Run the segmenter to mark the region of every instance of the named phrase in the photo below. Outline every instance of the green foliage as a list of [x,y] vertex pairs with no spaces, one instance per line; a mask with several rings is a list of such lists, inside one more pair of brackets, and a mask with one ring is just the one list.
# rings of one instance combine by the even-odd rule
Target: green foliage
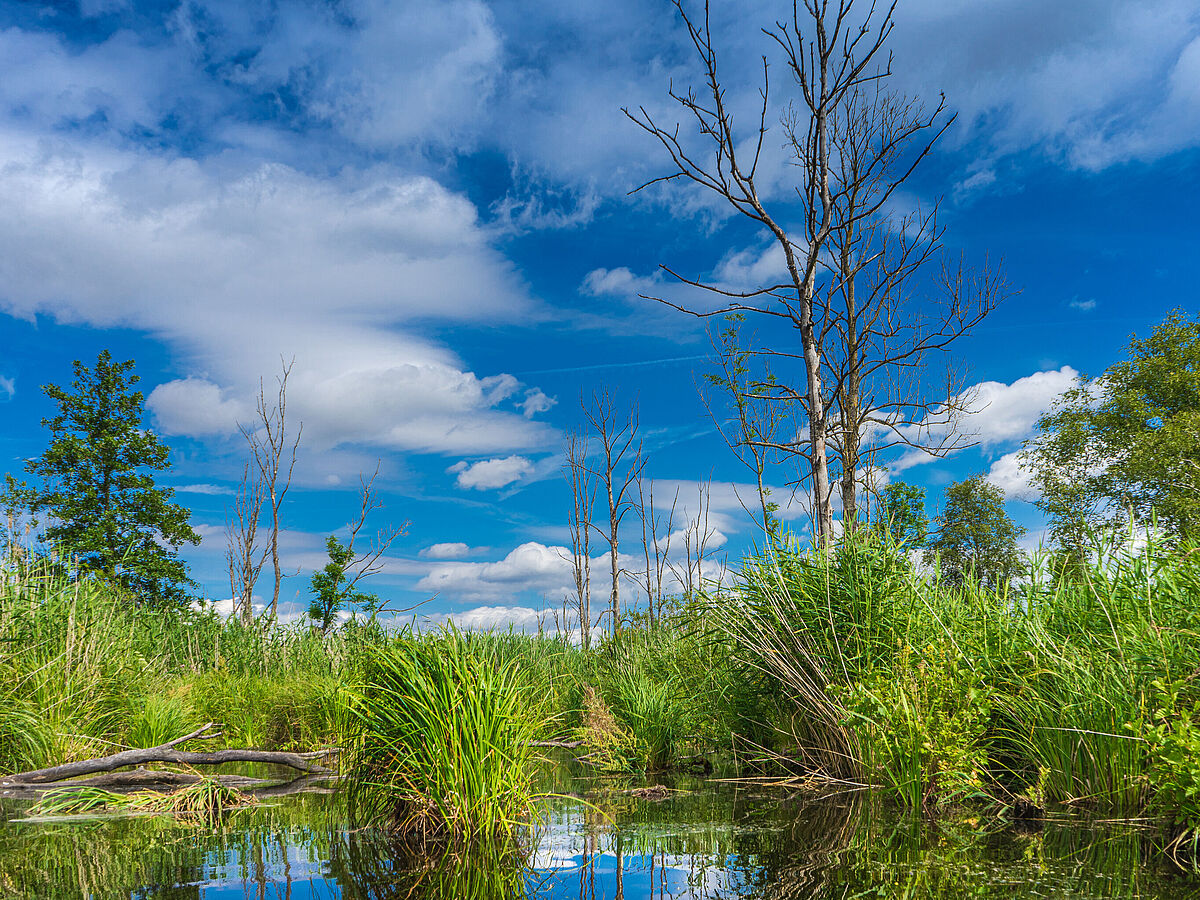
[[138,698],[134,708],[129,711],[128,742],[131,747],[140,748],[154,747],[187,733],[191,716],[188,708],[179,698],[157,694]]
[[924,546],[928,533],[928,519],[925,509],[925,489],[903,482],[894,482],[887,485],[881,493],[877,516],[878,527],[887,531],[893,541],[909,548],[919,548]]
[[26,492],[30,511],[49,520],[43,538],[71,556],[80,569],[101,573],[126,589],[135,602],[156,605],[181,603],[191,582],[177,552],[182,543],[199,543],[199,537],[188,524],[189,511],[171,502],[173,489],[156,487],[151,473],[170,469],[169,450],[156,435],[143,427],[143,395],[132,388],[137,382],[132,361],[114,362],[108,350],[100,352],[93,369],[76,360],[73,392],[52,384],[42,388],[58,405],[58,414],[41,422],[50,432],[49,445],[41,456],[26,463],[27,470],[41,479],[41,485]]
[[614,697],[613,710],[632,738],[633,752],[639,768],[651,772],[663,771],[669,768],[675,757],[677,744],[681,738],[684,719],[683,706],[677,694],[677,687],[672,681],[651,679],[647,674],[626,667],[618,670],[610,682],[610,689]]
[[524,714],[519,679],[511,663],[506,665],[471,643],[452,628],[435,636],[404,636],[371,655],[361,682],[353,688],[349,714],[353,736],[350,771],[352,805],[357,815],[413,838],[468,844],[511,837],[528,816],[533,798],[530,742],[538,729]]
[[1151,761],[1149,776],[1154,793],[1154,805],[1157,810],[1179,824],[1193,831],[1200,828],[1200,702],[1194,701],[1189,704],[1180,696],[1189,693],[1190,685],[1183,682],[1166,683],[1160,678],[1151,683],[1154,690],[1150,724],[1145,733]]
[[377,638],[365,629],[350,629],[324,641],[307,628],[247,628],[239,622],[174,608],[133,607],[115,586],[95,577],[73,577],[53,560],[19,554],[0,561],[0,772],[20,771],[102,755],[122,746],[151,746],[181,735],[208,721],[224,722],[225,745],[293,749],[340,743],[341,685],[352,670],[352,660],[367,654]]
[[919,657],[907,646],[897,658],[893,673],[880,673],[868,680],[850,685],[845,695],[852,722],[860,727],[865,761],[870,775],[913,808],[924,808],[982,793],[985,789],[984,778],[988,768],[986,733],[990,718],[990,706],[983,680],[948,642],[938,642],[927,647]]
[[994,590],[1006,585],[1021,567],[1022,561],[1017,542],[1026,530],[1014,524],[1004,509],[1004,494],[999,488],[986,482],[982,474],[951,485],[947,490],[944,510],[937,519],[938,533],[928,545],[927,558],[940,560],[942,578],[950,584],[960,585],[970,581]]
[[313,595],[308,612],[309,617],[319,627],[322,634],[327,633],[336,621],[338,614],[349,604],[356,604],[373,609],[378,606],[378,597],[356,590],[357,578],[350,577],[348,571],[355,558],[354,550],[337,539],[333,534],[327,538],[326,545],[329,562],[311,576],[310,589]]
[[762,363],[762,355],[748,347],[741,330],[746,317],[739,312],[724,316],[725,326],[713,343],[718,369],[704,375],[705,382],[721,394],[730,414],[729,419],[717,414],[709,404],[721,434],[742,463],[754,473],[759,494],[761,514],[760,524],[769,537],[779,532],[778,503],[769,499],[770,491],[764,480],[768,466],[778,459],[779,451],[775,448],[781,443],[780,432],[788,427],[789,415],[787,404],[778,402],[783,388],[768,366]]
[[1129,359],[1113,365],[1094,381],[1082,380],[1038,420],[1039,435],[1027,444],[1023,462],[1031,469],[1040,494],[1038,505],[1050,518],[1052,537],[1075,560],[1086,552],[1085,537],[1089,529],[1124,524],[1130,514],[1145,523],[1155,515],[1159,524],[1173,534],[1190,534],[1200,527],[1200,318],[1174,312],[1145,339],[1133,339],[1128,347]]

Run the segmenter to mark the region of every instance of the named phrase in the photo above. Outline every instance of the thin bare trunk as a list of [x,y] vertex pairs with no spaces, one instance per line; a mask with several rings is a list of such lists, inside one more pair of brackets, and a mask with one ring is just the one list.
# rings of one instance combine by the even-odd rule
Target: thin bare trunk
[[277,396],[269,406],[261,378],[257,407],[257,420],[254,427],[243,425],[239,426],[250,447],[259,472],[262,486],[269,506],[271,518],[271,532],[269,546],[274,576],[273,595],[267,612],[272,619],[276,616],[282,580],[286,577],[282,567],[279,549],[282,507],[290,486],[303,427],[301,423],[289,445],[286,416],[287,396],[287,384],[295,359],[283,365],[281,374],[277,379]]

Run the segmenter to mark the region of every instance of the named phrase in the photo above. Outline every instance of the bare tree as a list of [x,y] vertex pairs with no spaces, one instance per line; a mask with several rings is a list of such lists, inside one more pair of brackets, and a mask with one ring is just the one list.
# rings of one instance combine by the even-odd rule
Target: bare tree
[[259,545],[258,529],[264,497],[263,485],[256,467],[253,471],[247,462],[234,501],[232,513],[226,520],[226,559],[235,614],[239,614],[243,624],[250,624],[253,617],[252,601],[254,589],[270,549]]
[[[980,271],[968,271],[961,258],[955,267],[945,259],[937,205],[895,217],[885,208],[954,119],[944,114],[944,100],[930,113],[918,102],[887,93],[879,81],[853,90],[831,118],[830,142],[834,152],[833,179],[840,203],[835,206],[830,239],[833,274],[817,302],[826,328],[822,341],[830,408],[830,443],[839,460],[844,527],[855,527],[862,456],[903,445],[938,457],[969,444],[956,425],[973,400],[962,371],[944,356],[954,342],[982,321],[1009,292],[1001,271],[987,262]],[[939,263],[940,276],[917,280],[932,263]],[[941,355],[944,367],[932,364]]]
[[253,427],[239,423],[239,428],[249,445],[259,473],[259,481],[272,518],[269,547],[274,573],[274,583],[272,599],[268,609],[272,619],[276,614],[282,580],[285,576],[281,564],[279,552],[279,538],[282,506],[290,486],[303,426],[301,422],[289,444],[286,415],[287,399],[287,384],[295,359],[282,365],[282,373],[277,378],[277,394],[269,406],[261,378],[257,407],[257,419]]
[[828,271],[828,256],[838,208],[845,204],[844,187],[835,180],[832,137],[836,117],[861,88],[890,74],[890,59],[882,61],[884,47],[893,26],[894,2],[880,14],[872,1],[861,19],[852,18],[853,0],[794,0],[791,18],[763,31],[777,43],[800,94],[782,118],[799,183],[794,187],[803,225],[798,237],[792,238],[779,215],[767,209],[756,179],[768,128],[769,88],[767,57],[762,58],[761,104],[756,133],[746,143],[736,131],[718,68],[706,3],[702,22],[693,21],[679,0],[674,0],[705,72],[704,91],[669,92],[708,144],[708,160],[702,160],[680,141],[680,126],[661,127],[644,107],[627,115],[663,145],[676,170],[643,186],[682,179],[719,195],[741,214],[764,228],[783,251],[788,280],[742,292],[685,277],[664,266],[678,280],[721,296],[727,305],[721,310],[696,309],[653,297],[675,308],[701,318],[738,310],[773,317],[798,332],[804,384],[780,392],[784,398],[799,404],[807,420],[807,435],[797,435],[788,450],[806,458],[818,540],[826,545],[834,533],[827,447],[827,403],[821,342],[827,327],[818,298],[818,276]]
[[645,466],[640,443],[635,446],[639,424],[636,408],[632,409],[626,417],[617,414],[611,394],[606,390],[598,394],[593,392],[591,404],[582,404],[586,416],[599,442],[599,459],[591,473],[598,478],[606,495],[608,516],[607,531],[592,525],[609,546],[611,581],[609,612],[614,633],[620,629],[620,605],[619,582],[621,571],[619,560],[619,530],[621,522],[631,506],[627,493]]
[[703,564],[708,555],[708,545],[717,530],[710,525],[709,516],[711,497],[711,482],[705,482],[697,485],[697,503],[696,516],[688,518],[682,534],[684,560],[668,562],[675,579],[679,584],[685,600],[691,600],[703,585]]
[[[592,624],[590,602],[591,597],[590,544],[592,525],[591,520],[596,491],[592,484],[586,449],[586,440],[578,433],[569,433],[567,438],[565,474],[572,491],[572,507],[567,520],[571,543],[571,560],[574,596],[564,601],[565,605],[573,606],[579,622],[582,648],[589,649]],[[568,624],[564,609],[564,627]]]
[[678,498],[677,488],[664,526],[661,513],[657,510],[654,500],[654,483],[652,479],[647,486],[640,474],[636,480],[638,495],[637,509],[642,528],[642,539],[644,562],[644,586],[646,593],[651,624],[662,617],[663,587],[664,579],[669,567],[669,558]]

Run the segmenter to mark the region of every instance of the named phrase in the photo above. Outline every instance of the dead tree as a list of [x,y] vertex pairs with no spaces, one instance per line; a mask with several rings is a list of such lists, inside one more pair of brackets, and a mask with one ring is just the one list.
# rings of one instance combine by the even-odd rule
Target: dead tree
[[281,564],[279,552],[279,538],[282,506],[290,486],[303,426],[301,422],[289,444],[286,415],[287,397],[287,384],[295,359],[282,366],[282,373],[277,379],[277,395],[269,406],[262,379],[257,402],[257,420],[253,427],[239,423],[239,429],[249,444],[271,517],[269,549],[273,566],[274,584],[271,602],[268,608],[270,617],[275,618],[284,573]]
[[697,508],[695,517],[689,517],[681,536],[684,557],[682,561],[673,561],[668,564],[685,600],[692,600],[703,584],[703,564],[708,557],[709,543],[717,531],[710,526],[709,517],[711,494],[711,482],[705,482],[697,485]]
[[644,586],[647,596],[649,615],[651,624],[662,618],[663,587],[665,576],[669,569],[669,557],[679,493],[677,488],[664,526],[654,500],[654,481],[650,481],[647,488],[640,474],[636,480],[638,491],[637,509],[642,528],[642,537],[644,564]]
[[590,647],[591,629],[591,599],[590,546],[592,519],[596,492],[591,480],[592,475],[588,467],[586,441],[582,435],[569,432],[566,444],[566,462],[564,473],[572,490],[572,505],[568,518],[568,526],[571,544],[571,566],[574,594],[569,603],[578,618],[581,635],[581,645],[586,650]]
[[[954,119],[944,114],[944,100],[930,113],[918,102],[888,93],[878,81],[854,90],[831,118],[830,138],[835,192],[842,200],[835,207],[830,239],[833,273],[818,304],[826,329],[822,339],[830,401],[829,440],[840,464],[840,487],[844,527],[854,529],[864,456],[903,446],[940,456],[971,443],[957,428],[957,422],[973,400],[961,371],[946,357],[953,343],[981,322],[1009,292],[1002,273],[988,263],[979,271],[968,271],[961,259],[955,267],[946,262],[937,206],[900,215],[888,213],[896,194]],[[925,274],[934,267],[940,275]]]
[[707,147],[706,160],[680,139],[680,125],[660,126],[644,107],[625,114],[662,144],[676,170],[639,187],[682,179],[720,196],[742,215],[761,226],[783,251],[788,280],[744,291],[688,278],[665,266],[664,270],[681,281],[722,297],[724,309],[708,310],[653,298],[689,314],[702,317],[739,311],[770,317],[799,334],[803,382],[785,396],[798,402],[807,421],[806,434],[797,437],[788,450],[806,458],[818,540],[824,545],[833,537],[833,523],[827,447],[828,421],[821,339],[828,326],[820,317],[818,278],[825,274],[836,210],[845,200],[834,178],[831,135],[835,115],[857,90],[889,74],[890,59],[879,65],[892,26],[893,3],[880,15],[872,2],[861,19],[852,19],[853,0],[794,0],[791,18],[764,31],[779,47],[800,95],[783,117],[798,180],[794,196],[800,203],[801,232],[794,237],[785,229],[783,216],[767,209],[758,180],[770,106],[767,58],[762,59],[761,106],[754,135],[735,132],[710,28],[707,2],[702,22],[693,21],[679,0],[674,0],[706,76],[702,91],[669,92],[698,130]]
[[611,585],[609,610],[614,633],[620,630],[620,605],[619,582],[621,571],[619,559],[619,530],[621,522],[631,506],[627,493],[645,466],[640,443],[635,446],[639,424],[637,411],[633,408],[627,416],[618,416],[611,396],[606,390],[598,394],[593,393],[590,405],[580,403],[599,443],[599,458],[590,473],[599,479],[606,496],[608,517],[607,530],[601,529],[593,523],[592,527],[609,546]]
[[259,546],[258,529],[264,498],[263,484],[257,470],[247,462],[234,501],[232,514],[226,518],[226,557],[235,616],[239,615],[243,623],[249,625],[253,618],[252,602],[254,589],[271,548]]

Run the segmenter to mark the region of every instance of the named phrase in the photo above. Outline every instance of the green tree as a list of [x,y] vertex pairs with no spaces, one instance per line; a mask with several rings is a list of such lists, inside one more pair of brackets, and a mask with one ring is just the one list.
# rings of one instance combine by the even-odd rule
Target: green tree
[[926,493],[924,489],[904,482],[895,482],[890,484],[881,492],[876,521],[877,527],[885,528],[893,540],[911,547],[924,547],[928,534],[928,519],[925,508]]
[[327,538],[326,547],[329,560],[325,567],[312,575],[310,582],[312,594],[308,614],[323,634],[327,633],[337,619],[337,615],[349,604],[360,604],[369,612],[372,623],[383,606],[378,596],[357,590],[358,582],[379,573],[384,567],[381,561],[395,539],[406,533],[408,522],[386,528],[378,533],[365,552],[358,552],[355,548],[369,513],[383,507],[374,486],[379,471],[378,466],[370,479],[361,478],[361,505],[358,520],[348,524],[348,540],[344,543],[332,534]]
[[1027,531],[1013,522],[1004,509],[1004,494],[999,488],[986,482],[984,475],[980,474],[966,480],[950,485],[947,490],[944,510],[936,520],[937,532],[926,551],[927,560],[940,559],[942,578],[951,584],[962,584],[970,580],[994,590],[1007,583],[1021,567],[1022,557],[1016,542]]
[[359,591],[356,586],[361,574],[352,572],[356,557],[352,544],[344,544],[331,534],[327,539],[326,546],[329,561],[324,568],[312,574],[310,585],[313,595],[308,612],[309,616],[325,635],[336,621],[338,613],[351,603],[362,605],[371,611],[379,606],[379,599],[374,595]]
[[37,458],[26,462],[26,470],[42,480],[28,491],[30,511],[44,516],[48,525],[41,538],[72,555],[80,569],[101,573],[128,589],[136,604],[180,604],[186,597],[186,587],[193,585],[177,552],[182,543],[198,544],[200,538],[188,524],[189,510],[172,503],[173,489],[156,487],[152,473],[170,469],[169,450],[156,435],[143,427],[144,397],[132,387],[140,380],[132,371],[133,361],[115,362],[107,350],[101,352],[93,369],[75,360],[73,391],[47,384],[42,390],[59,405],[58,415],[41,421],[50,433],[49,447]]
[[1093,382],[1083,377],[1037,423],[1039,434],[1027,443],[1022,459],[1040,493],[1038,505],[1050,518],[1051,536],[1068,557],[1079,559],[1086,552],[1087,534],[1093,528],[1126,525],[1130,516],[1145,523],[1154,514],[1160,525],[1173,534],[1194,535],[1200,532],[1200,317],[1188,318],[1178,310],[1158,326],[1147,339],[1132,338],[1127,359],[1112,366]]

